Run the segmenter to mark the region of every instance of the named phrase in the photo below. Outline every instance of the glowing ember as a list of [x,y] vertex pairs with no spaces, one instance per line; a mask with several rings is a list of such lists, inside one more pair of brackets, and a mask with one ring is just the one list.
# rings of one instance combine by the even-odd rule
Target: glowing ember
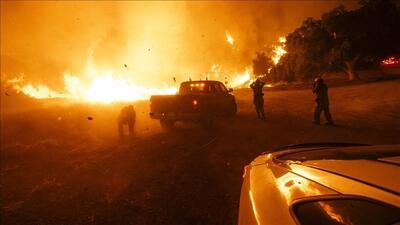
[[226,39],[227,43],[233,46],[234,42],[234,40],[232,36],[227,32],[226,33]]
[[285,50],[285,46],[286,38],[284,37],[280,37],[279,40],[280,45],[273,46],[273,56],[271,57],[274,64],[277,65],[279,62],[282,56],[286,54],[288,52]]

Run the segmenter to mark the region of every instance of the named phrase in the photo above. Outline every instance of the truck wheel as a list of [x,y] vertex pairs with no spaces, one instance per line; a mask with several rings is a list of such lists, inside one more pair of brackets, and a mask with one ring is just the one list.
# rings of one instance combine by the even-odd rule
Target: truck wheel
[[235,104],[231,106],[229,111],[228,116],[235,116],[237,112],[237,105]]
[[169,120],[160,120],[160,124],[162,128],[169,130],[173,128],[175,121]]
[[235,116],[237,112],[237,106],[235,102],[233,109],[232,116]]

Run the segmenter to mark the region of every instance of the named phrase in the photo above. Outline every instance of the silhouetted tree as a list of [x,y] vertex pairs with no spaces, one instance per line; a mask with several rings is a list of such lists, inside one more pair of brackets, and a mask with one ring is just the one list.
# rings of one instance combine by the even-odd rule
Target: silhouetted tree
[[286,78],[294,76],[295,79],[308,79],[316,76],[326,69],[326,56],[332,47],[332,39],[327,31],[324,29],[320,20],[316,20],[312,18],[307,18],[301,26],[287,36],[286,47],[288,54],[281,59],[283,64]]
[[400,22],[400,14],[396,5],[387,0],[361,0],[362,8],[352,11],[346,11],[344,7],[340,6],[327,13],[322,16],[322,23],[324,28],[330,35],[333,39],[333,45],[328,58],[329,63],[342,65],[350,80],[354,80],[359,79],[356,68],[357,62],[366,58],[372,59],[377,63],[382,57],[400,52]]
[[268,69],[272,67],[272,63],[270,58],[266,56],[267,55],[263,52],[259,53],[259,52],[256,53],[256,57],[257,58],[253,59],[253,72],[255,76],[266,75],[268,74]]

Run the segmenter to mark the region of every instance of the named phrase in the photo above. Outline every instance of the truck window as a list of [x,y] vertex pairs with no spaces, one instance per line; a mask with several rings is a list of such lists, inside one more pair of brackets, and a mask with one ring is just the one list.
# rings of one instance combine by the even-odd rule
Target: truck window
[[201,82],[195,82],[191,83],[186,83],[181,85],[180,90],[180,94],[199,93],[207,93],[214,92],[214,88],[212,84],[205,83]]
[[215,85],[216,89],[216,92],[221,93],[226,93],[227,91],[226,87],[224,85],[220,83],[216,83]]
[[179,94],[200,93],[226,93],[227,91],[226,87],[221,83],[215,82],[193,82],[189,83],[185,83],[180,86]]

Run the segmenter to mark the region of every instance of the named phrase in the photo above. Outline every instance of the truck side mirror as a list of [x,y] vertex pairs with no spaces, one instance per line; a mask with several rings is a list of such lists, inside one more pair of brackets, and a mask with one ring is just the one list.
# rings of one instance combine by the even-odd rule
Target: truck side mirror
[[231,92],[233,92],[233,88],[229,88],[228,90],[229,94]]

